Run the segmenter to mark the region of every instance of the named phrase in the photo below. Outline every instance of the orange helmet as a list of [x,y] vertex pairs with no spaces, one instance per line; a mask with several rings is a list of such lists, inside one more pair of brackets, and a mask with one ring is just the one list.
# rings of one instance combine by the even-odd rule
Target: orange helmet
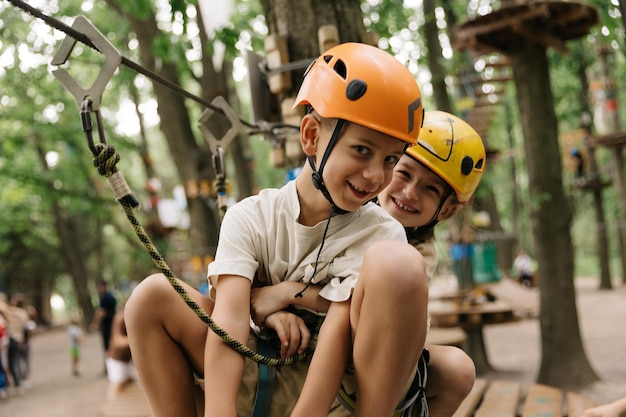
[[486,153],[484,145],[480,136],[469,124],[454,115],[441,111],[433,111],[425,113],[424,122],[417,144],[408,148],[405,153],[423,164],[449,184],[453,188],[459,202],[467,202],[471,197],[478,186],[485,169]]
[[422,124],[423,110],[420,90],[413,75],[400,62],[387,52],[373,46],[357,43],[343,43],[328,50],[312,63],[305,73],[304,79],[295,101],[294,107],[305,104],[311,105],[322,117],[343,119],[389,135],[411,144],[415,144]]

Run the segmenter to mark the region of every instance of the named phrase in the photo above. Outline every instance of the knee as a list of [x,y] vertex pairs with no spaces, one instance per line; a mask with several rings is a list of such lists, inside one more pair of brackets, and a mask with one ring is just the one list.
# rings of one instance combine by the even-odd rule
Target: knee
[[475,367],[471,358],[461,349],[454,347],[448,347],[445,354],[445,369],[437,373],[445,379],[446,390],[460,400],[464,399],[469,393],[473,387],[476,377]]
[[152,316],[157,312],[162,309],[162,302],[167,293],[172,291],[164,275],[160,274],[154,274],[149,276],[142,281],[134,288],[124,306],[124,319],[126,323],[131,325],[145,316]]
[[411,245],[404,243],[392,241],[380,241],[375,243],[367,250],[363,264],[361,276],[365,276],[371,286],[373,281],[379,290],[385,293],[389,291],[395,296],[400,295],[423,296],[428,297],[428,280],[426,276],[422,255]]

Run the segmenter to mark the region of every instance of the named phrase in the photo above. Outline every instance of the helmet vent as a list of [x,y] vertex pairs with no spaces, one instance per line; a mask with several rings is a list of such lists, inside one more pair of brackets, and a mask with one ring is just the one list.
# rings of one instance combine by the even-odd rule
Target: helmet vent
[[461,173],[464,175],[468,175],[471,173],[474,166],[474,163],[472,158],[468,156],[465,156],[462,161],[461,166]]
[[345,64],[343,60],[339,59],[335,64],[333,69],[339,76],[345,80],[347,77],[347,69]]
[[363,81],[359,79],[351,80],[346,88],[346,97],[350,100],[355,101],[362,97],[365,93],[367,89],[367,84]]

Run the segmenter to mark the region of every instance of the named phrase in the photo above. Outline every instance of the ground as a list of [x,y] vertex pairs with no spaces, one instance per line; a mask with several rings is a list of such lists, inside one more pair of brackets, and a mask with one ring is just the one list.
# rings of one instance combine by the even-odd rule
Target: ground
[[[0,416],[27,417],[96,417],[106,400],[107,381],[103,374],[103,358],[99,335],[94,333],[88,335],[83,346],[83,356],[81,361],[82,373],[80,379],[71,375],[66,329],[54,329],[38,334],[33,343],[33,387],[20,395],[14,394],[8,401],[0,401]],[[624,324],[626,320],[626,286],[621,286],[609,291],[597,289],[598,281],[592,278],[577,279],[577,303],[581,331],[589,361],[602,381],[579,391],[597,402],[609,401],[626,395],[626,334]],[[485,331],[486,344],[490,360],[495,372],[488,377],[528,382],[535,380],[540,364],[540,333],[538,319],[525,319],[520,322],[490,326]],[[439,284],[449,285],[444,281]]]

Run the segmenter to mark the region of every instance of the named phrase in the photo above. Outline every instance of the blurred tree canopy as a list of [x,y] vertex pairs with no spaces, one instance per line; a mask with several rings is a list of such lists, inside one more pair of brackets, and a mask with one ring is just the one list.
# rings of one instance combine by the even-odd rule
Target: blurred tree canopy
[[[81,310],[88,319],[96,299],[93,284],[99,278],[110,280],[121,293],[132,282],[155,270],[115,203],[108,186],[91,166],[91,157],[81,125],[77,103],[50,73],[50,61],[65,35],[22,12],[8,2],[0,3],[0,130],[3,134],[0,145],[0,289],[7,292],[24,291],[49,320],[48,300],[52,292],[62,291],[67,303]],[[60,0],[55,2],[33,1],[29,4],[70,25],[75,16],[86,15],[124,56],[136,62],[141,62],[138,34],[132,30],[131,17],[140,21],[153,13],[159,30],[149,49],[156,73],[173,63],[181,86],[198,96],[205,96],[207,56],[218,70],[226,62],[231,104],[243,120],[252,121],[245,54],[248,49],[264,56],[263,41],[268,32],[259,1],[234,0],[230,16],[207,31],[199,19],[197,2],[184,0],[119,2]],[[145,210],[139,212],[140,222],[149,220],[148,165],[160,182],[159,198],[181,202],[173,197],[177,186],[186,187],[161,128],[153,82],[121,65],[105,91],[101,110],[107,142],[114,144],[122,158],[119,167]],[[369,0],[361,2],[365,27],[379,35],[379,46],[394,54],[414,72],[425,96],[426,108],[435,108],[433,85],[422,28],[426,22],[420,1]],[[521,132],[515,111],[507,117],[507,106],[500,106],[489,130],[489,145],[502,151],[501,162],[492,164],[481,189],[490,188],[497,197],[497,208],[505,231],[513,230],[509,215],[513,209],[509,189],[515,183],[521,195],[519,222],[520,241],[531,241],[527,207],[535,197],[527,195],[527,178],[523,168],[512,178],[506,160],[514,160],[519,167],[524,167]],[[580,53],[588,57],[590,80],[601,80],[601,71],[596,60],[599,44],[608,46],[615,85],[624,85],[624,31],[618,1],[589,0],[598,10],[602,21],[580,44]],[[501,2],[480,0],[458,2],[434,1],[444,68],[450,76],[443,78],[455,108],[463,92],[452,76],[462,63],[453,51],[448,25],[452,16],[457,23],[489,12]],[[560,132],[580,127],[581,95],[574,54],[565,55],[549,52],[550,67]],[[227,154],[227,170],[231,178],[244,169],[252,172],[254,189],[281,185],[285,180],[285,170],[271,166],[269,160],[272,144],[255,134],[243,142],[242,160]],[[596,245],[587,233],[595,222],[588,193],[568,188],[568,195],[576,209],[573,230],[577,274],[597,274]],[[70,65],[72,75],[87,83],[98,73],[102,60],[98,53],[78,44],[72,54]],[[177,239],[156,239],[166,259],[177,265],[176,259],[190,252],[188,231],[181,226]],[[186,113],[194,125],[193,142],[202,147],[201,134],[194,128],[203,106],[185,100]],[[608,219],[615,221],[620,208],[615,190],[611,186],[604,191]],[[600,167],[609,167],[609,154],[600,148],[598,155]],[[69,233],[76,246],[63,245],[61,231]],[[234,199],[244,197],[234,180],[231,194]],[[612,267],[618,264],[619,251],[611,247]],[[624,89],[617,88],[618,102],[624,102]],[[509,87],[505,98],[511,108],[513,101]],[[183,196],[182,206],[190,204]],[[509,129],[514,143],[509,143]],[[574,174],[567,172],[566,181]]]

